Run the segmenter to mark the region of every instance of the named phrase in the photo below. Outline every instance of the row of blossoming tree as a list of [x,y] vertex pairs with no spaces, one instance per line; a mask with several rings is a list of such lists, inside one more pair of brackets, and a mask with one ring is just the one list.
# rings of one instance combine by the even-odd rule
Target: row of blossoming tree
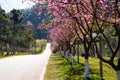
[[[89,52],[92,45],[94,44],[96,53],[98,57],[101,60],[106,63],[110,65],[116,72],[116,76],[117,76],[116,80],[120,80],[120,56],[117,55],[119,55],[120,45],[120,1],[118,0],[32,0],[35,2],[40,2],[41,4],[48,3],[48,10],[55,16],[54,20],[51,21],[51,24],[48,25],[52,28],[49,29],[49,37],[51,40],[52,45],[52,49],[55,49],[62,45],[63,46],[67,45],[65,46],[69,47],[72,46],[73,43],[78,39],[82,42],[84,46],[85,58],[85,72],[84,77],[89,77],[89,70],[88,66]],[[97,44],[96,38],[97,39],[100,37],[102,37],[107,45],[109,50],[109,53],[107,54],[111,54],[109,57],[109,59],[104,58],[99,51],[100,48],[99,47]],[[114,46],[113,45],[111,42],[111,41],[113,38],[113,36],[116,41],[117,44]],[[117,60],[115,63],[115,59],[117,56]],[[109,35],[105,32],[109,33],[110,36],[107,36]]]

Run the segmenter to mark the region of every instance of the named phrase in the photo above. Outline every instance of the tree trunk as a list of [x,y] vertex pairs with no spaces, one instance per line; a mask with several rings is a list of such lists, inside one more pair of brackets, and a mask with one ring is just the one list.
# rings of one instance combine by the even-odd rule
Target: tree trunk
[[62,49],[61,52],[62,57],[66,57],[64,55],[64,51]]
[[77,58],[79,64],[79,43],[77,46]]
[[[102,44],[103,46],[102,41],[102,37],[100,35],[99,40],[99,52],[102,57]],[[100,60],[100,74],[101,80],[103,79],[103,66],[101,58]]]
[[89,64],[88,59],[85,59],[85,68],[84,77],[86,78],[90,78],[89,73]]
[[65,53],[65,57],[68,61],[68,56],[69,52],[68,49]]
[[70,53],[70,61],[72,69],[74,69],[74,62],[73,55],[74,54]]
[[116,71],[116,80],[120,80],[120,70],[118,71]]
[[10,47],[8,42],[6,45],[6,49],[7,53],[6,55],[10,55],[9,54]]

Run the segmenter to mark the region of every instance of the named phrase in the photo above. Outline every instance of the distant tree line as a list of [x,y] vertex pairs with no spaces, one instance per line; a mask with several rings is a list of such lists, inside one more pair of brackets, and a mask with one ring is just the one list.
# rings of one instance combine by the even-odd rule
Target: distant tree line
[[52,14],[48,12],[48,10],[46,8],[48,4],[47,3],[42,5],[38,3],[35,3],[37,4],[33,6],[32,9],[22,9],[21,11],[24,17],[25,17],[23,21],[21,22],[25,24],[29,21],[32,23],[35,29],[36,33],[36,38],[39,39],[47,39],[47,35],[48,35],[47,31],[45,27],[45,25],[49,23],[51,19],[52,20],[54,18]]
[[30,28],[29,28],[25,25],[20,22],[22,22],[24,18],[21,12],[20,11],[20,10],[13,9],[9,14],[6,14],[4,10],[0,7],[0,50],[2,54],[5,50],[6,54],[3,55],[9,55],[10,53],[15,54],[15,52],[21,51],[25,51],[30,48],[33,44],[34,36],[33,30]]

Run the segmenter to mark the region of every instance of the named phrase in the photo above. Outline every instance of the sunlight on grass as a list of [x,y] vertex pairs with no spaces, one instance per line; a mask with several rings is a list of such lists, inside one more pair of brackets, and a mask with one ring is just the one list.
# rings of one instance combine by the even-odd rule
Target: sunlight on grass
[[[96,77],[100,77],[99,74],[99,59],[97,58],[89,58],[89,62],[90,72],[91,77],[94,77],[92,78]],[[103,76],[105,80],[115,80],[116,76],[116,74],[112,67],[109,65],[105,63],[103,63]],[[80,60],[82,60],[79,62],[84,63],[84,59],[82,56]],[[97,74],[97,75],[96,76],[96,74]]]
[[38,44],[43,44],[47,42],[47,40],[43,39],[37,39],[36,42]]
[[[71,68],[69,61],[68,61],[60,56],[61,55],[52,54],[50,58],[48,63],[46,72],[44,77],[45,79],[43,80],[85,80],[87,79],[83,78],[84,70],[84,58],[82,57],[80,57],[80,63],[78,64],[76,60],[77,60],[77,57],[74,57],[75,63],[74,62],[75,68],[74,70],[72,69]],[[90,75],[92,79],[93,80],[100,80],[99,69],[99,59],[97,58],[89,58],[89,59]],[[108,65],[104,63],[103,66],[104,67],[103,70],[103,75],[105,80],[115,80],[115,71]]]

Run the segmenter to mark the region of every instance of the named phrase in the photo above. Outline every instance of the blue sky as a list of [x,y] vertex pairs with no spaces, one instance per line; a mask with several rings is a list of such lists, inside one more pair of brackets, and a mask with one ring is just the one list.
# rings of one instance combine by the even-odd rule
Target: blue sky
[[0,0],[0,6],[7,12],[8,12],[14,8],[15,9],[20,9],[29,8],[34,4],[31,2],[27,2],[29,1],[22,3],[22,0]]

